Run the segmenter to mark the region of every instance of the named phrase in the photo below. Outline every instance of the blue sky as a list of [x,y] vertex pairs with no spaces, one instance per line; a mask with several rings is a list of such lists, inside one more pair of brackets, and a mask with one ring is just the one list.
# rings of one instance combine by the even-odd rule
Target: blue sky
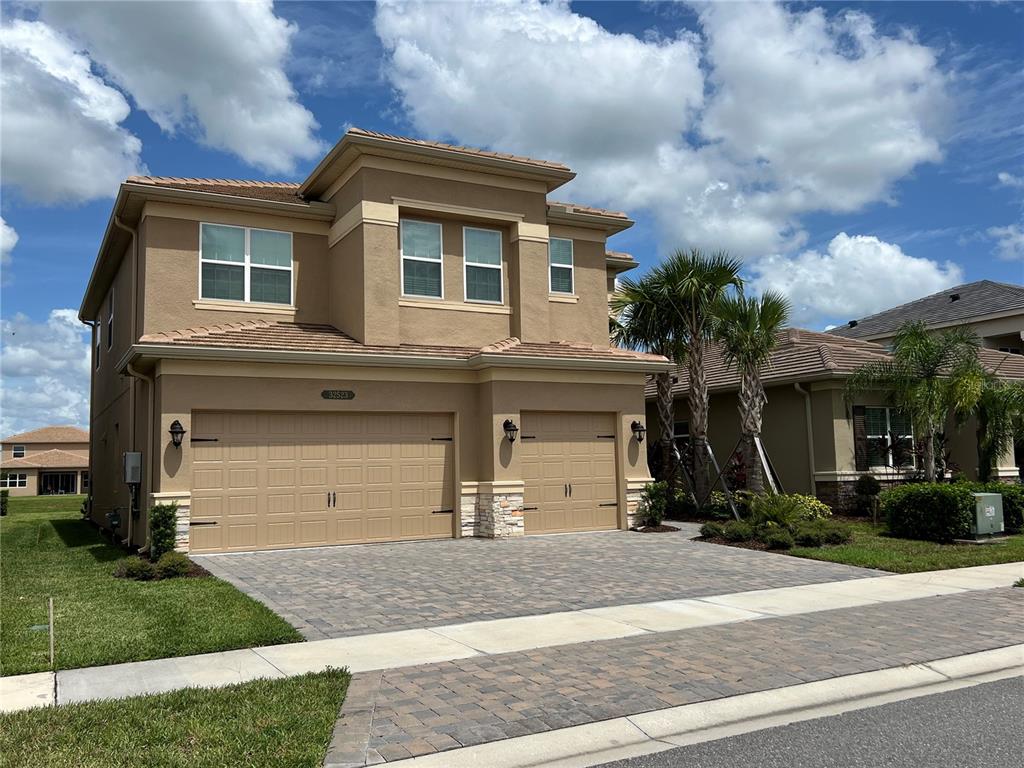
[[959,283],[984,278],[1024,283],[1024,7],[1010,3],[724,4],[528,3],[495,4],[256,3],[233,9],[228,3],[159,5],[6,4],[3,9],[4,100],[2,217],[3,431],[49,422],[85,422],[88,378],[85,339],[73,320],[120,180],[129,174],[300,180],[348,125],[502,149],[565,161],[580,173],[576,181],[552,197],[626,209],[638,223],[610,244],[650,265],[675,246],[723,247],[743,258],[754,289],[777,288],[791,295],[799,324],[818,329]]

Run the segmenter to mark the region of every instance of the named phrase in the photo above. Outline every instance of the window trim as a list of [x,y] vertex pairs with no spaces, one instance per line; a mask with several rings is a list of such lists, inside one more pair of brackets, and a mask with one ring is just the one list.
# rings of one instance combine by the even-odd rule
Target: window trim
[[[899,409],[892,406],[885,406],[874,405],[865,407],[865,431],[864,436],[868,446],[868,465],[871,470],[887,470],[904,471],[916,469],[916,458],[911,451],[910,463],[899,466],[893,465],[893,446],[891,442],[892,433],[891,414]],[[869,432],[867,414],[868,410],[883,410],[885,415],[886,434],[882,435],[876,435]],[[870,454],[871,440],[877,440],[884,437],[886,443],[885,464],[872,464]],[[913,445],[915,438],[913,431],[913,426],[911,423],[911,433],[907,436]]]
[[102,336],[102,328],[99,320],[97,320],[93,326],[93,333],[94,363],[94,367],[97,372],[100,368],[101,360]]
[[[549,237],[548,281],[549,285],[549,294],[553,294],[557,296],[575,296],[575,273],[574,266],[575,262],[574,245],[572,238],[553,237]],[[571,262],[569,265],[559,264],[553,264],[551,260],[551,242],[556,240],[570,243]],[[570,270],[571,278],[571,286],[569,291],[555,290],[552,284],[551,275],[551,271],[553,267]]]
[[[503,248],[504,232],[499,229],[463,225],[463,267],[464,301],[468,303],[474,303],[494,305],[504,305],[504,255]],[[466,246],[466,233],[471,230],[486,232],[493,232],[498,234],[499,256],[499,261],[498,265],[468,262],[468,254]],[[497,301],[485,299],[468,298],[468,270],[470,266],[481,268],[499,270],[499,283],[500,297]]]
[[[238,305],[247,304],[268,304],[274,307],[294,307],[295,291],[295,273],[294,240],[293,232],[259,227],[250,227],[201,221],[199,234],[198,297],[199,301],[219,301],[230,302]],[[204,259],[202,245],[203,241],[202,232],[206,225],[243,230],[244,235],[243,246],[243,262],[214,259]],[[204,296],[202,279],[204,263],[238,267],[243,267],[243,299],[227,299],[218,297]],[[289,267],[261,264],[253,264],[251,260],[251,235],[253,231],[271,232],[277,234],[286,234],[289,240],[290,262]],[[287,303],[256,301],[251,301],[251,272],[253,268],[289,272],[289,295]]]
[[[400,217],[399,224],[400,288],[402,298],[420,299],[430,301],[443,301],[445,296],[444,265],[443,226],[441,222],[434,222],[412,218]],[[419,294],[410,294],[406,293],[404,277],[404,263],[407,259],[411,261],[416,261],[440,265],[440,296],[434,296]],[[435,259],[415,256],[405,256],[404,251],[404,226],[407,222],[436,226],[438,231],[439,249],[439,258]]]
[[107,350],[111,349],[113,345],[113,330],[115,299],[115,288],[113,282],[110,289],[108,310],[107,329]]
[[4,477],[0,478],[0,488],[4,488],[8,489],[13,488],[27,488],[27,473],[13,473],[7,472]]
[[[12,458],[24,458],[26,455],[26,446],[23,444],[12,444]],[[18,453],[20,448],[20,454]]]

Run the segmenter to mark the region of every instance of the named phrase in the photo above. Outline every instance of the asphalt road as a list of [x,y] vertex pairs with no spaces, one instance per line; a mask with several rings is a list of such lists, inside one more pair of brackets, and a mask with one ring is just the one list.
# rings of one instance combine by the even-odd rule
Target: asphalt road
[[839,715],[683,747],[648,756],[604,764],[603,768],[849,768],[1019,768],[1024,765],[1024,678],[1019,677]]

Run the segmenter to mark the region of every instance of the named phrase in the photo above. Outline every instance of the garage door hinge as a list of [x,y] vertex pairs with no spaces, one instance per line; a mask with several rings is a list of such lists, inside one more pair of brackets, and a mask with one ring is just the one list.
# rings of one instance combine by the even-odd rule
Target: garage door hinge
[[536,439],[536,435],[521,435],[520,438],[524,440],[529,439]]
[[445,441],[450,442],[454,439],[451,437],[432,437],[431,440],[434,441]]
[[539,509],[540,508],[535,506],[531,506],[529,507],[523,507],[523,511],[535,511]]
[[452,514],[454,511],[454,509],[446,509],[444,510],[436,510],[432,511],[432,514]]
[[609,502],[607,503],[602,503],[597,506],[601,507],[614,507],[618,506],[618,502]]
[[597,435],[596,437],[599,439],[614,439],[616,435]]
[[190,527],[201,526],[207,526],[218,525],[218,522],[214,521],[190,521],[189,524]]
[[212,438],[192,437],[189,442],[216,442],[220,440],[217,438]]

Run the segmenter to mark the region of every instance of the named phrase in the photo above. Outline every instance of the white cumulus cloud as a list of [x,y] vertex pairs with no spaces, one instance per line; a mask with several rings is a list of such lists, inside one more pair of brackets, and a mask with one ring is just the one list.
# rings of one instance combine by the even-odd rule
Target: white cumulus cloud
[[18,241],[19,237],[15,229],[12,227],[0,216],[0,266],[5,266],[9,264],[11,260],[11,254]]
[[178,2],[119,3],[115,9],[103,2],[46,3],[42,8],[43,19],[81,42],[109,78],[126,92],[164,131],[193,133],[205,145],[235,154],[250,165],[275,173],[293,173],[297,161],[315,157],[324,149],[315,135],[318,125],[312,113],[303,106],[284,71],[296,27],[274,14],[271,0],[256,0],[249,2],[184,3]]
[[996,255],[1002,260],[1024,260],[1024,227],[1018,224],[1012,224],[1007,226],[991,227],[986,230],[988,236],[996,241]]
[[1015,189],[1024,189],[1024,177],[1012,174],[1008,172],[1002,171],[997,174],[997,178],[1000,185]]
[[36,322],[21,313],[0,321],[2,344],[0,355],[3,388],[0,392],[0,432],[10,434],[50,424],[73,424],[87,426],[89,418],[90,330],[78,321],[76,311],[72,309],[53,309],[45,322]]
[[141,141],[121,125],[131,112],[128,102],[118,90],[109,86],[93,72],[90,60],[68,37],[39,21],[14,20],[0,28],[0,51],[4,57],[0,83],[3,94],[2,144],[2,172],[4,184],[16,187],[27,200],[43,203],[78,202],[111,195],[126,176],[145,171],[140,159]]
[[951,261],[941,264],[929,259],[907,255],[899,246],[871,236],[851,236],[841,232],[830,241],[825,252],[810,249],[791,255],[776,255],[762,258],[748,263],[752,286],[758,293],[771,289],[787,294],[793,305],[791,321],[794,325],[813,324],[824,318],[840,321],[859,318],[944,289],[963,281],[962,269]]
[[943,116],[948,112],[946,81],[932,50],[907,35],[889,36],[880,33],[864,13],[791,10],[767,3],[698,5],[700,33],[684,31],[670,39],[613,34],[562,2],[521,1],[505,3],[381,3],[375,25],[387,54],[386,73],[415,129],[425,135],[565,161],[581,174],[569,191],[589,202],[654,213],[665,245],[696,245],[751,256],[795,250],[807,240],[799,217],[813,211],[849,211],[892,196],[892,185],[919,164],[939,160]]

